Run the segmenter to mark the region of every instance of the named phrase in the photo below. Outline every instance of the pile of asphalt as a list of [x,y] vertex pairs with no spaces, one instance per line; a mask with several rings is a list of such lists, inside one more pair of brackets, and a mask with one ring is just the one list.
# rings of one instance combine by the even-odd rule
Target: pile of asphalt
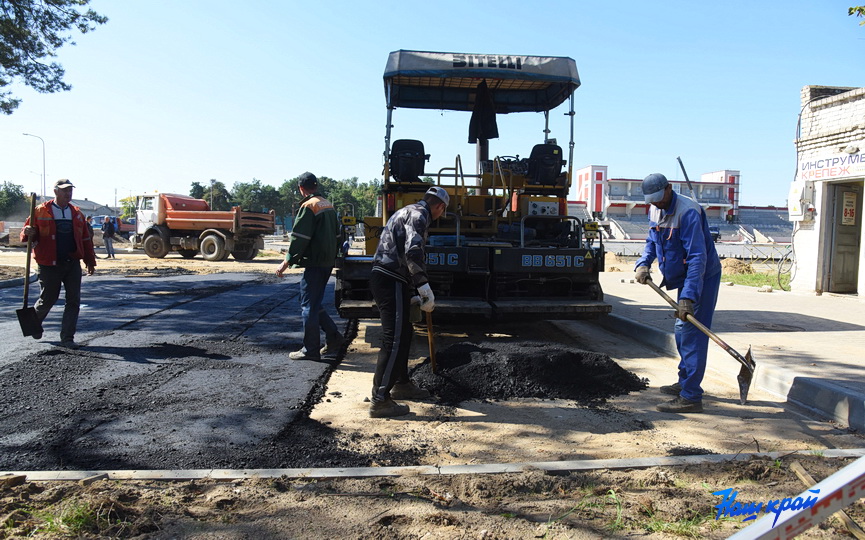
[[474,343],[463,342],[452,345],[436,353],[437,373],[433,373],[428,361],[417,367],[410,375],[416,384],[429,390],[444,405],[454,405],[467,400],[505,400],[517,398],[539,398],[572,400],[585,405],[601,405],[607,398],[645,389],[648,382],[625,370],[604,354],[542,342],[526,341],[494,340]]

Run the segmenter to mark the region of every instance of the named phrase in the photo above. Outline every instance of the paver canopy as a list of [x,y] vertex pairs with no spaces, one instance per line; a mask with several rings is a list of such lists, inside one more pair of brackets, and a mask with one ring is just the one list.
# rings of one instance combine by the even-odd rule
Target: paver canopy
[[473,111],[478,84],[485,80],[494,98],[496,114],[516,112],[541,112],[551,110],[567,99],[581,83],[574,60],[566,57],[556,57],[428,52],[399,50],[390,53],[384,75],[385,92],[389,107]]

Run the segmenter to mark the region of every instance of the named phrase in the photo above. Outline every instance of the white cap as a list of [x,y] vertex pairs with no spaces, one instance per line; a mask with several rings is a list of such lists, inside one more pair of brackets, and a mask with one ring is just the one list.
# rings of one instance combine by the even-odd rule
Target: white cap
[[448,207],[449,201],[449,195],[447,191],[443,188],[439,186],[433,186],[425,193],[436,197],[446,204],[444,205]]

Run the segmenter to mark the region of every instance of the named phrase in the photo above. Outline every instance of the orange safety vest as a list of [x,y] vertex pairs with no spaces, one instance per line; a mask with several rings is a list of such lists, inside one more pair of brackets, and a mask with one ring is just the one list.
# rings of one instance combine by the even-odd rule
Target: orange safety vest
[[[54,201],[50,200],[36,207],[35,212],[36,227],[38,231],[37,235],[32,239],[34,243],[34,256],[37,263],[41,265],[52,266],[57,266],[56,226],[51,206]],[[73,234],[75,239],[76,251],[69,254],[72,259],[83,259],[87,266],[96,266],[96,259],[93,242],[88,226],[79,208],[69,203],[69,207],[72,211]],[[27,237],[22,230],[20,236],[21,242],[27,242]],[[25,227],[30,225],[29,216],[25,223]]]

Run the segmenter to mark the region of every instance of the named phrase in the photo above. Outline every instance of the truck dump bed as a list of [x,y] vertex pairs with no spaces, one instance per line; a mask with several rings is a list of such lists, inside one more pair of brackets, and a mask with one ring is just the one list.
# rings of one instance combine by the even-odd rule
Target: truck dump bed
[[160,216],[160,222],[166,224],[171,230],[195,230],[218,229],[225,230],[235,233],[256,233],[266,235],[275,232],[275,223],[273,214],[243,211],[240,207],[234,207],[229,211],[211,211],[206,201],[178,195],[163,194],[165,205],[164,216]]

